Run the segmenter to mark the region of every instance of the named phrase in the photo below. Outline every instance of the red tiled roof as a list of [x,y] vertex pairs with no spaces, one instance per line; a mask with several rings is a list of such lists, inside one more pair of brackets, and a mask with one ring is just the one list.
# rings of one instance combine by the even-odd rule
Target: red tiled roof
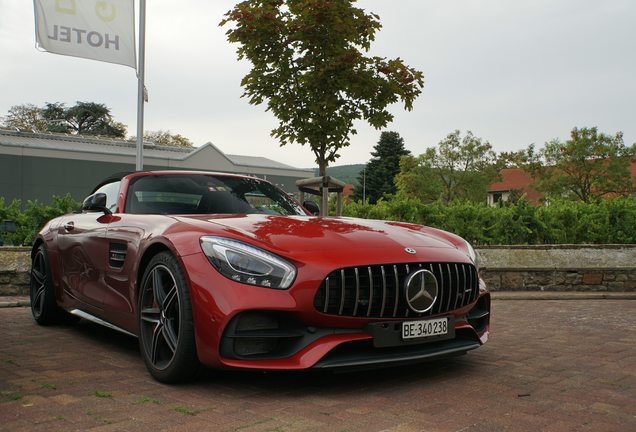
[[501,171],[501,181],[490,184],[487,192],[505,192],[513,190],[518,190],[525,194],[527,200],[531,202],[538,203],[542,195],[530,186],[535,182],[529,173],[519,168],[506,168]]
[[[529,173],[519,168],[506,168],[500,172],[502,180],[489,185],[488,192],[505,192],[513,190],[513,189],[522,191],[526,196],[527,200],[534,203],[539,203],[541,196],[541,194],[531,187],[534,182],[534,180]],[[636,162],[630,162],[630,171],[632,179],[636,180]]]

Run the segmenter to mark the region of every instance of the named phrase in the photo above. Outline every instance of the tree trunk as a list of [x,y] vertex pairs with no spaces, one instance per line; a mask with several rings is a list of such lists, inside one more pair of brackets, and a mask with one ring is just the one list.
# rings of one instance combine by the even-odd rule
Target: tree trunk
[[328,216],[328,185],[325,185],[325,179],[327,166],[328,164],[323,155],[318,158],[319,168],[319,174],[322,179],[321,196],[321,201],[320,212],[319,216]]
[[324,177],[326,175],[326,171],[328,164],[324,159],[325,158],[320,158],[318,159],[319,169],[319,175],[320,177]]

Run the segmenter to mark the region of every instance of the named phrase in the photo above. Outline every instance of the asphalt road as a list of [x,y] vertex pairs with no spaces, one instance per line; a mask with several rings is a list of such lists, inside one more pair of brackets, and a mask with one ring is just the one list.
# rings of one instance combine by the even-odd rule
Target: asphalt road
[[636,300],[524,300],[512,301],[494,300],[491,342],[461,358],[394,369],[339,374],[212,372],[203,373],[197,382],[181,386],[167,386],[154,382],[147,374],[134,339],[89,323],[60,327],[38,327],[32,320],[28,307],[0,309],[0,430],[5,431],[161,431],[440,431],[484,432],[489,431],[548,431],[636,432]]

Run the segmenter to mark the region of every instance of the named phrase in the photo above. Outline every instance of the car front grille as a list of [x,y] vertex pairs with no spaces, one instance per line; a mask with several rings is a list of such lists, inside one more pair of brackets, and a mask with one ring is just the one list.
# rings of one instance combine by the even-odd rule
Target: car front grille
[[[314,298],[314,307],[320,312],[331,315],[355,317],[391,318],[420,317],[441,314],[466,306],[477,298],[479,286],[476,268],[473,264],[451,263],[409,263],[352,267],[335,270],[322,282]],[[438,284],[438,296],[432,308],[425,313],[415,313],[407,305],[405,293],[405,281],[408,275],[419,269],[425,269],[434,274]]]

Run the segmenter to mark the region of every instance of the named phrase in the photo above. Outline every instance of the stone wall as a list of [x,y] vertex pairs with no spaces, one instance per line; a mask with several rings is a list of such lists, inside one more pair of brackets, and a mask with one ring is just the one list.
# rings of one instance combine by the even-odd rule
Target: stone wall
[[[493,246],[476,248],[480,258],[481,273],[491,291],[591,291],[636,292],[636,245],[543,245],[541,246]],[[30,261],[28,248],[0,247],[0,296],[15,295],[28,295]]]
[[477,248],[480,258],[482,276],[492,291],[591,291],[636,292],[636,245],[542,245],[540,246],[493,246]]
[[30,258],[29,253],[31,248],[19,247],[0,247],[0,296],[28,295],[29,289],[29,282]]

